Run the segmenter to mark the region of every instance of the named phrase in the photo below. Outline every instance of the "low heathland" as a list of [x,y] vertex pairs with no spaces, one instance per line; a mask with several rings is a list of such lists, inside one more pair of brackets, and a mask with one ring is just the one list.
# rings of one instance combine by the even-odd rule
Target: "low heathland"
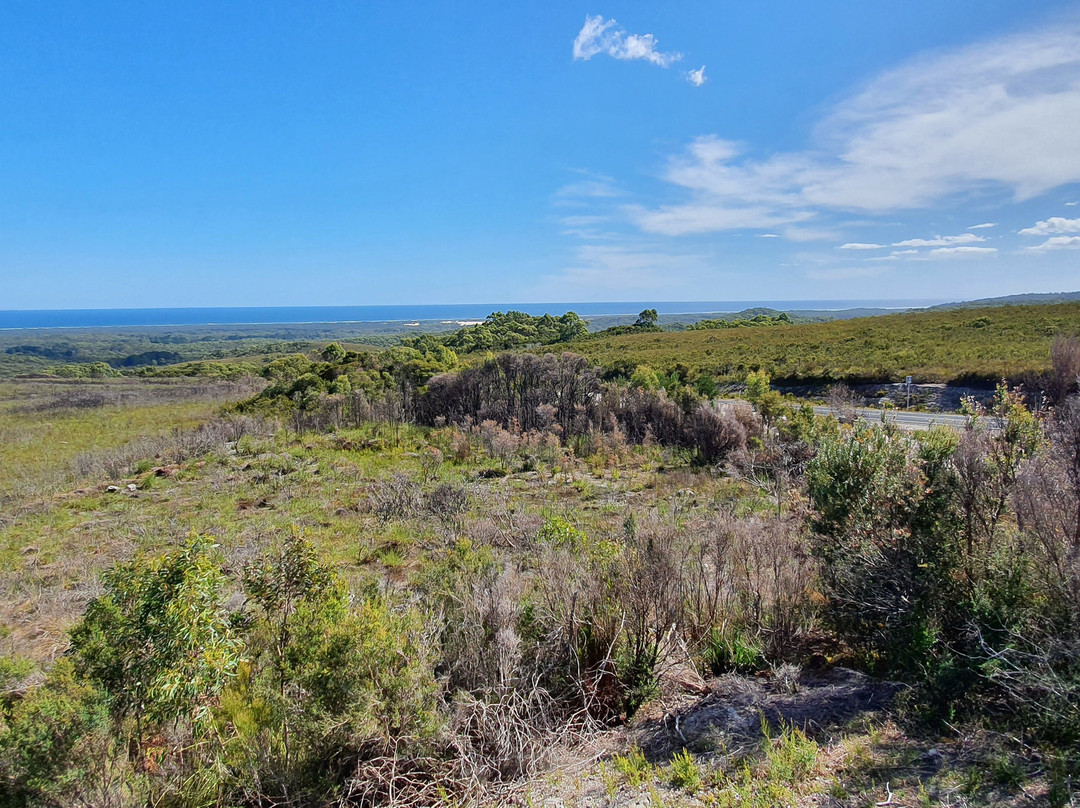
[[1058,338],[1035,411],[1020,390],[1001,384],[988,410],[970,401],[967,428],[913,434],[821,416],[771,390],[764,372],[744,378],[747,399],[718,402],[688,386],[613,381],[578,355],[503,354],[463,365],[443,343],[359,353],[333,344],[270,362],[257,382],[25,382],[6,389],[0,486],[5,496],[0,536],[0,803],[15,805],[459,805],[478,804],[680,805],[1069,804],[1080,761],[1080,423],[1076,339]]
[[685,331],[674,333],[629,333],[613,337],[574,342],[567,347],[601,366],[609,374],[628,377],[641,365],[662,373],[677,373],[692,381],[705,376],[718,383],[740,382],[750,371],[766,371],[779,384],[900,381],[912,374],[917,382],[995,383],[1004,377],[1016,383],[1047,370],[1050,344],[1058,333],[1080,333],[1080,303],[1061,304],[1017,306],[918,312],[818,323]]

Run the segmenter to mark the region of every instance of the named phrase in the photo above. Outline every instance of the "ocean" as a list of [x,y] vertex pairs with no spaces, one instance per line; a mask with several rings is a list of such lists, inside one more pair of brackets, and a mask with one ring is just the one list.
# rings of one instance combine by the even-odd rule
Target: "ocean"
[[545,314],[560,315],[571,310],[583,317],[636,314],[645,308],[654,308],[663,315],[733,312],[759,307],[793,311],[817,310],[828,311],[863,308],[898,309],[916,308],[946,302],[940,300],[756,300],[747,301],[603,302],[413,305],[164,308],[37,310],[0,310],[0,329],[34,329],[103,327],[344,323],[417,322],[434,321],[457,322],[482,320],[492,312],[515,310],[537,316]]

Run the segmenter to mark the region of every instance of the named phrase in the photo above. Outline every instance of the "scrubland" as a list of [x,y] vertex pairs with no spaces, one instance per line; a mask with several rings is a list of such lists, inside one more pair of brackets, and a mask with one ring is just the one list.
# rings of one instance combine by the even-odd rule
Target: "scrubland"
[[579,356],[508,354],[461,366],[444,345],[355,354],[336,346],[270,363],[263,379],[238,382],[17,382],[5,387],[0,423],[0,686],[0,802],[13,805],[888,805],[1071,804],[1080,748],[1080,405],[1074,385],[1080,348],[1062,337],[1035,412],[1024,391],[1002,385],[988,410],[972,403],[968,429],[911,434],[821,417],[769,389],[767,375],[750,374],[744,400],[714,401],[690,388],[613,382]]
[[910,374],[920,382],[994,383],[1004,377],[1019,382],[1044,370],[1055,334],[1080,331],[1080,304],[1075,303],[929,311],[776,327],[686,331],[678,333],[634,333],[574,342],[568,347],[610,371],[631,374],[636,366],[645,365],[663,373],[678,367],[688,377],[711,376],[717,383],[741,381],[749,371],[764,371],[780,384],[901,381]]

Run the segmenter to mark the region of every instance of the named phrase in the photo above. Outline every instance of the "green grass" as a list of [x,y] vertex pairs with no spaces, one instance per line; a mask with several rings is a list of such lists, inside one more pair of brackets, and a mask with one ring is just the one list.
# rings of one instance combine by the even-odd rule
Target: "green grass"
[[188,429],[210,418],[220,406],[222,399],[199,396],[194,400],[179,400],[140,406],[118,405],[84,409],[53,409],[46,411],[32,411],[35,406],[47,403],[51,407],[56,400],[88,388],[96,390],[133,386],[123,382],[62,385],[30,382],[18,385],[0,384],[0,502],[18,496],[50,493],[65,485],[81,481],[76,461],[89,453],[119,448],[135,440],[170,434],[174,429]]
[[568,347],[613,372],[630,374],[639,363],[664,373],[679,368],[691,379],[706,373],[718,381],[741,382],[749,371],[765,370],[775,382],[900,381],[909,373],[918,382],[945,382],[972,379],[992,380],[1043,371],[1049,366],[1049,347],[1057,333],[1080,333],[1080,302],[1049,305],[1007,306],[949,311],[919,312],[797,325],[780,328],[752,328],[635,334],[572,343]]

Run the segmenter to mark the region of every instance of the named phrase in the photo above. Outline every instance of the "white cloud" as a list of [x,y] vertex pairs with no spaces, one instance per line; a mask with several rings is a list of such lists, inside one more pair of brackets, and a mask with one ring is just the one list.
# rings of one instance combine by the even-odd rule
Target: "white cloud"
[[859,211],[873,213],[924,208],[964,195],[1006,190],[1022,201],[1080,178],[1080,24],[1073,22],[1030,33],[1014,35],[915,60],[876,78],[830,112],[818,127],[813,148],[756,158],[749,147],[712,135],[699,136],[669,163],[665,179],[690,193],[688,202],[639,213],[638,224],[649,231],[672,234],[743,228],[749,215],[768,222],[799,221],[825,211]]
[[879,256],[866,259],[872,261],[882,261],[899,260],[906,257],[920,255],[919,250],[915,249],[906,249],[902,250],[893,250],[888,256]]
[[1077,206],[1079,203],[1076,201],[1065,202],[1065,206]]
[[848,250],[873,250],[885,248],[885,245],[870,243],[850,242],[838,246],[837,249]]
[[777,234],[773,233],[762,233],[757,235],[760,238],[767,238],[771,239],[781,237]]
[[813,214],[808,211],[792,211],[779,213],[764,206],[731,208],[719,207],[707,204],[663,207],[657,210],[648,210],[639,206],[628,206],[626,210],[634,222],[645,231],[674,236],[723,230],[754,229],[770,228],[811,218]]
[[849,280],[879,275],[885,270],[880,267],[853,267],[818,269],[810,270],[805,273],[810,280],[826,281],[832,281]]
[[998,223],[982,223],[966,228],[969,230],[986,229],[995,227]]
[[791,241],[801,242],[820,241],[834,241],[839,237],[835,231],[817,228],[795,227],[790,226],[783,229],[783,237]]
[[[600,15],[594,16],[587,16],[584,25],[575,38],[573,45],[573,59],[578,60],[588,60],[596,55],[605,53],[613,58],[623,60],[644,60],[661,67],[667,67],[682,58],[681,54],[674,52],[665,53],[656,49],[657,39],[651,34],[637,35],[627,33],[614,19],[606,20]],[[702,84],[704,79],[702,67]]]
[[974,255],[985,255],[999,252],[996,248],[988,247],[957,246],[955,247],[941,247],[930,251],[931,255],[945,256]]
[[955,236],[936,236],[931,239],[911,239],[894,243],[892,246],[897,247],[937,247],[967,244],[975,242],[983,242],[986,238],[969,233],[966,233]]
[[695,87],[699,87],[706,83],[707,79],[705,75],[705,67],[703,64],[702,67],[696,70],[687,71],[686,80]]
[[1061,217],[1052,217],[1047,220],[1038,222],[1034,226],[1018,231],[1022,235],[1042,235],[1076,233],[1080,233],[1080,218],[1072,219],[1068,219]]
[[1055,236],[1048,239],[1040,245],[1029,247],[1028,250],[1041,251],[1047,251],[1063,249],[1075,249],[1080,248],[1080,236]]

